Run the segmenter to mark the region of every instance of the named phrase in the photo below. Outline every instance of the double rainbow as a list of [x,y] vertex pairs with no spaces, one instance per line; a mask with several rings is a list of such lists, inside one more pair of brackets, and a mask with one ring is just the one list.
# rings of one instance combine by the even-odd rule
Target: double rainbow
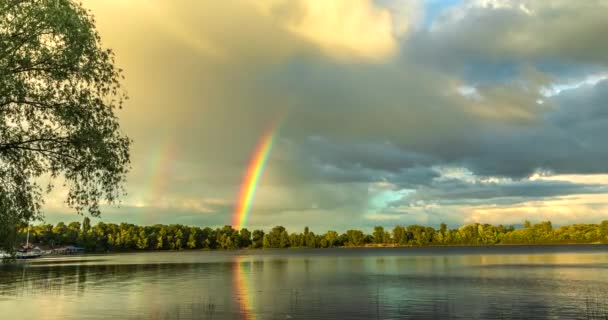
[[280,121],[276,121],[274,125],[269,128],[261,137],[251,157],[242,182],[239,194],[232,218],[232,226],[238,230],[245,226],[250,213],[251,207],[260,178],[263,172],[278,131]]

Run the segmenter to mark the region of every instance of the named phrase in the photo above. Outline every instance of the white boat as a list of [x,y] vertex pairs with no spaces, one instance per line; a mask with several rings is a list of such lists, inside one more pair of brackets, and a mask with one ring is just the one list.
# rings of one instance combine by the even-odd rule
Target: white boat
[[17,252],[15,256],[16,259],[29,259],[40,258],[42,254],[40,252],[32,251],[28,251],[26,252]]
[[[14,256],[15,259],[29,259],[40,258],[44,252],[38,247],[31,248],[29,242],[29,222],[28,224],[28,228],[26,241],[26,245],[16,252]],[[4,251],[0,251],[0,259],[8,258],[12,258],[12,256]]]
[[40,248],[36,247],[30,250],[29,239],[30,232],[29,227],[29,221],[28,223],[27,236],[26,240],[26,244],[23,249],[16,252],[15,257],[17,259],[29,259],[40,258],[42,254]]

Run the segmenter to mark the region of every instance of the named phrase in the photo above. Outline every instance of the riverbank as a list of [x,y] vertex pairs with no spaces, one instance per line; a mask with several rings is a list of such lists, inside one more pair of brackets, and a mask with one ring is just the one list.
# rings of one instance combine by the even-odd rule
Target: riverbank
[[[388,229],[376,225],[370,233],[361,230],[351,229],[341,232],[330,230],[323,233],[316,233],[306,227],[300,232],[289,232],[285,227],[276,226],[268,230],[255,229],[251,231],[246,228],[236,229],[229,225],[214,228],[182,225],[154,225],[140,226],[126,223],[116,224],[99,222],[93,227],[86,218],[82,224],[75,222],[67,224],[30,226],[30,243],[41,248],[47,247],[63,246],[83,248],[86,252],[131,252],[165,250],[202,250],[261,248],[290,248],[371,247],[459,246],[500,245],[547,245],[608,243],[608,220],[597,224],[574,224],[555,227],[548,221],[537,223],[523,222],[523,229],[510,226],[475,223],[449,229],[444,223],[437,228],[419,225],[397,225]],[[20,230],[20,243],[26,243],[28,228]]]
[[59,258],[116,254],[151,253],[174,252],[233,252],[246,251],[257,252],[283,250],[287,251],[294,250],[317,250],[321,251],[335,249],[381,249],[400,248],[405,249],[409,248],[413,249],[434,248],[471,248],[514,247],[549,247],[572,246],[604,246],[608,247],[608,244],[596,242],[592,243],[585,243],[570,242],[566,243],[537,243],[527,244],[523,243],[513,244],[480,244],[476,245],[458,244],[414,245],[378,244],[368,244],[361,246],[339,246],[324,248],[293,247],[281,248],[244,248],[222,249],[191,249],[169,250],[118,250],[99,252],[85,252],[81,254],[63,255],[45,255],[40,258]]

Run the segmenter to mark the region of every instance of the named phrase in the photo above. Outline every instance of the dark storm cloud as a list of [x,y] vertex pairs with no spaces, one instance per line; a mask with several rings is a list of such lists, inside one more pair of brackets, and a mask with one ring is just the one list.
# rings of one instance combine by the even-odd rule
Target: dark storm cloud
[[471,204],[477,201],[487,202],[488,200],[501,198],[506,199],[511,203],[522,202],[538,198],[542,199],[555,197],[579,193],[591,194],[596,193],[604,193],[607,191],[605,186],[596,184],[580,184],[561,181],[529,181],[531,180],[486,183],[482,182],[476,182],[472,183],[455,179],[433,183],[432,186],[419,188],[415,193],[407,197],[403,200],[407,203],[413,203],[417,201],[436,201],[440,203],[453,204]]
[[443,12],[433,23],[430,29],[421,31],[413,36],[410,51],[416,53],[418,57],[440,66],[461,68],[465,66],[482,65],[489,63],[527,63],[546,60],[561,61],[571,64],[595,65],[608,63],[608,46],[602,39],[608,27],[608,22],[605,18],[608,7],[608,2],[601,0],[578,1],[560,0],[549,1],[539,0],[524,0],[506,1],[496,0],[494,1],[464,1],[463,5],[454,7]]
[[[604,160],[608,154],[603,137],[608,127],[608,109],[605,104],[608,99],[608,81],[603,81],[593,87],[585,86],[578,89],[566,90],[559,94],[545,100],[551,109],[537,115],[537,119],[528,124],[512,124],[506,123],[487,125],[474,125],[465,130],[464,126],[448,135],[403,127],[403,141],[399,145],[382,141],[382,133],[387,127],[378,127],[376,141],[365,144],[338,142],[332,143],[324,139],[309,140],[299,144],[305,156],[299,160],[315,162],[320,169],[326,168],[323,174],[329,176],[342,170],[352,170],[354,175],[361,175],[367,170],[374,172],[376,176],[390,176],[401,170],[417,166],[464,166],[481,176],[506,176],[516,178],[523,178],[539,170],[551,171],[555,173],[604,173],[608,171],[608,165]],[[433,123],[427,123],[428,128],[433,128]],[[385,139],[390,139],[389,132],[386,133]],[[393,134],[398,135],[400,130],[396,130]],[[425,141],[425,145],[420,145],[420,141]],[[453,120],[448,117],[442,121]],[[371,139],[373,134],[366,137]]]
[[488,152],[466,159],[470,169],[481,175],[502,175],[520,177],[532,174],[536,170],[546,170],[560,174],[571,173],[588,174],[608,172],[608,164],[604,160],[608,155],[608,149],[605,142],[605,135],[608,129],[608,81],[603,81],[594,86],[584,86],[578,89],[567,90],[547,100],[556,108],[544,114],[537,125],[523,128],[503,128],[486,132],[482,146]]
[[330,163],[335,166],[343,168],[353,168],[360,167],[391,172],[397,172],[404,168],[409,168],[417,166],[429,166],[437,162],[430,156],[402,149],[388,142],[384,143],[370,144],[355,143],[347,144],[332,143],[322,139],[308,139],[310,140],[301,146],[308,150],[314,150],[314,159],[319,163]]

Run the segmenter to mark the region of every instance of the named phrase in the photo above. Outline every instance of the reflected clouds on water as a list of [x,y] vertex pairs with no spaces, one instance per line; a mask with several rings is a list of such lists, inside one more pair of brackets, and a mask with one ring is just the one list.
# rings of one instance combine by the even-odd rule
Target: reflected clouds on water
[[605,319],[608,313],[608,248],[601,246],[569,247],[551,247],[545,250],[518,248],[483,248],[372,249],[284,250],[213,252],[165,252],[75,257],[57,260],[41,260],[0,267],[0,311],[9,318],[86,319],[114,318],[141,319],[363,319],[471,318],[534,319],[556,318]]

